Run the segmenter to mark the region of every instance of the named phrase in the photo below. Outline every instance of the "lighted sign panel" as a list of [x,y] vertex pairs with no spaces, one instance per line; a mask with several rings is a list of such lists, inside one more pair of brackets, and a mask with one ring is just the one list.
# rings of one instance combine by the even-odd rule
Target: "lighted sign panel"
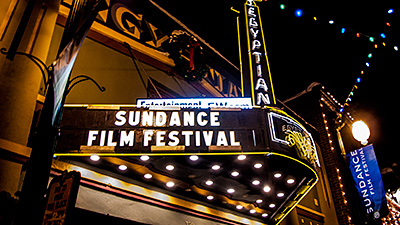
[[238,19],[239,44],[240,52],[243,96],[248,97],[252,97],[253,105],[264,106],[275,104],[275,98],[271,78],[266,48],[265,45],[263,30],[258,6],[252,1],[245,2],[244,11]]
[[58,152],[70,152],[70,150],[76,150],[80,152],[90,150],[97,150],[101,152],[130,153],[155,153],[194,152],[199,153],[264,151],[268,148],[265,140],[266,132],[266,118],[257,110],[251,110],[217,111],[209,109],[163,110],[155,110],[140,108],[122,108],[118,110],[87,109],[82,108],[67,108],[64,113],[61,133],[62,137],[58,145]]
[[219,109],[183,109],[167,107],[151,108],[122,107],[117,109],[107,109],[99,105],[97,108],[65,107],[61,130],[61,137],[57,146],[57,153],[77,153],[142,154],[187,154],[191,153],[204,154],[239,154],[243,152],[249,154],[266,154],[271,151],[284,154],[312,164],[319,163],[314,142],[311,134],[306,131],[304,127],[280,110],[273,109],[255,109],[241,110],[240,108],[232,109],[223,108]]

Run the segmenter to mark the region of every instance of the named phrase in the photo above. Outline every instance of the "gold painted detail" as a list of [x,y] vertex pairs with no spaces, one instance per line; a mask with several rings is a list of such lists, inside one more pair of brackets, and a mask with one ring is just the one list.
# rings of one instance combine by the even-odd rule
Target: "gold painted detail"
[[310,138],[306,137],[301,133],[296,131],[286,130],[287,135],[284,139],[289,142],[289,147],[293,147],[294,146],[299,157],[302,159],[310,162],[313,163],[317,161],[316,150]]

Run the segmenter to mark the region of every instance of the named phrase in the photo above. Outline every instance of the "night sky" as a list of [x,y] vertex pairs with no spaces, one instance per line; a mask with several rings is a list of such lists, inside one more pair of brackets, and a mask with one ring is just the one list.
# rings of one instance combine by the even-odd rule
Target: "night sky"
[[[269,0],[265,2],[259,3],[275,92],[278,99],[284,100],[300,92],[313,82],[320,82],[338,101],[343,104],[360,74],[364,71],[353,97],[348,110],[356,120],[361,119],[367,123],[371,130],[370,143],[374,144],[376,154],[381,168],[388,166],[395,162],[400,165],[400,150],[397,131],[400,127],[397,116],[398,112],[397,105],[400,88],[398,78],[400,74],[400,51],[395,51],[393,46],[400,46],[400,1],[391,1],[339,0],[335,1],[275,0]],[[235,64],[239,66],[239,61],[235,13],[230,10],[230,6],[243,7],[244,1],[214,0],[206,0],[190,2],[179,0],[171,0],[165,1],[153,0],[167,10]],[[302,9],[302,17],[295,17],[295,9]],[[369,37],[374,37],[373,43],[369,41]],[[285,9],[281,9],[280,4],[285,4]],[[385,38],[380,37],[381,32],[385,34]],[[393,13],[389,14],[388,9],[393,9]],[[372,57],[368,58],[368,53],[372,53]],[[356,32],[361,33],[358,39]],[[367,61],[371,67],[365,66]],[[381,43],[385,41],[386,47]],[[328,23],[333,19],[333,24]],[[341,28],[345,28],[344,34]]]

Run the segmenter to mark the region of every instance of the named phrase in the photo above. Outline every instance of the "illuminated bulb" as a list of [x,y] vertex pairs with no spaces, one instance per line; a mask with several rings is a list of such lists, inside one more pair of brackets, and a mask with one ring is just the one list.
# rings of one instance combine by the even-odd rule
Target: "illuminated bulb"
[[284,4],[280,4],[280,9],[284,10],[285,9],[285,5]]
[[301,17],[303,15],[303,11],[301,9],[297,9],[296,11],[295,9],[295,16],[297,17]]
[[213,165],[212,168],[212,170],[219,170],[220,168],[220,166],[218,165]]
[[240,210],[244,208],[243,207],[242,205],[238,205],[237,204],[236,209]]
[[123,171],[127,169],[127,166],[125,165],[121,165],[117,168],[122,171]]
[[176,184],[174,182],[170,181],[171,182],[167,182],[166,185],[168,187],[172,187]]
[[269,215],[267,213],[263,213],[262,216],[263,217],[267,217]]
[[392,14],[394,10],[393,9],[389,9],[388,12],[388,14]]
[[295,181],[295,180],[291,178],[287,180],[288,185],[289,184],[293,184]]
[[372,37],[370,37],[369,40],[370,42],[374,42],[374,38]]
[[147,179],[151,179],[152,177],[152,175],[150,174],[144,174],[144,178]]
[[90,158],[90,160],[95,161],[97,161],[101,158],[97,155],[91,155]]
[[268,206],[271,208],[274,208],[276,205],[272,203]]
[[246,159],[246,155],[240,155],[236,158],[238,158],[238,160],[242,160]]
[[255,166],[254,167],[258,169],[262,167],[262,164],[261,163],[257,163],[253,165]]
[[356,140],[361,142],[364,146],[365,145],[369,142],[367,141],[370,136],[370,131],[368,127],[364,122],[360,120],[361,121],[357,121],[352,124],[352,132],[353,136]]
[[270,192],[271,191],[271,187],[267,185],[265,187],[264,185],[263,191],[266,192]]
[[280,192],[282,193],[278,193],[277,196],[277,197],[282,198],[280,197],[284,197],[284,193]]
[[359,76],[356,81],[358,82],[356,83],[360,83],[361,82],[361,78]]
[[397,51],[398,51],[398,46],[394,46],[394,50]]
[[383,33],[382,33],[379,35],[383,38],[386,38],[386,35]]
[[331,20],[330,19],[329,24],[334,24],[334,22],[335,21]]
[[208,200],[213,200],[214,198],[214,196],[210,195],[208,196],[207,197]]
[[234,171],[230,174],[234,177],[235,177],[239,175],[239,172],[235,171]]
[[345,28],[342,28],[341,31],[341,33],[345,33]]
[[275,178],[279,178],[283,175],[280,173],[275,173],[274,176]]
[[174,170],[174,166],[172,165],[168,165],[167,164],[166,169],[170,171]]
[[199,156],[195,155],[193,155],[188,158],[192,161],[197,161],[199,158]]
[[256,210],[255,209],[251,209],[249,212],[252,214],[256,213]]
[[149,160],[151,158],[147,155],[142,155],[141,157],[140,155],[140,160],[145,161]]
[[259,185],[260,183],[260,181],[258,180],[253,180],[252,183],[254,185]]
[[369,53],[368,56],[368,58],[372,58],[372,53]]
[[259,204],[263,202],[263,200],[261,199],[257,199],[256,202],[257,203]]
[[231,188],[226,190],[228,191],[227,192],[231,194],[235,192],[235,190]]
[[211,186],[213,183],[213,181],[209,180],[208,179],[205,183],[206,185]]

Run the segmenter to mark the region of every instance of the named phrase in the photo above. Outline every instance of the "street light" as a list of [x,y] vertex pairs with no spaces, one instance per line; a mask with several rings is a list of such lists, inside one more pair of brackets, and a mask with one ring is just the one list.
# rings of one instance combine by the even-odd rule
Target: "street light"
[[368,143],[368,139],[370,136],[370,132],[369,128],[366,123],[361,120],[357,121],[352,124],[352,132],[353,136],[356,140],[361,142],[361,144],[365,145]]

